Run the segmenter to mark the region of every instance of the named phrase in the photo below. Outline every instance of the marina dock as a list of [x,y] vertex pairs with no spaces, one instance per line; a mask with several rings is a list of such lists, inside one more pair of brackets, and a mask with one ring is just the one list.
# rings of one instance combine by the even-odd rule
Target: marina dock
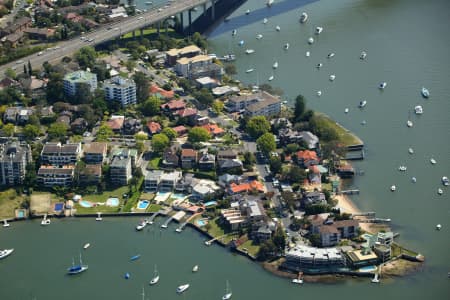
[[222,238],[227,235],[221,235],[223,236],[216,237],[208,241],[205,241],[205,245],[210,246],[213,242]]
[[344,190],[339,192],[339,194],[349,195],[358,194],[360,193],[360,190],[358,189],[351,189],[349,190]]

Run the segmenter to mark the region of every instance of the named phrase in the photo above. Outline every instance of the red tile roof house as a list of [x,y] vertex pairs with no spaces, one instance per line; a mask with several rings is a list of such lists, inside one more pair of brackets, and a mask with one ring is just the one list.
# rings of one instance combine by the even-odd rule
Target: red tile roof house
[[215,124],[206,124],[202,126],[201,127],[206,129],[210,134],[213,137],[221,136],[224,135],[225,131],[217,125]]
[[309,172],[308,173],[308,177],[309,181],[313,184],[321,184],[321,174],[319,169],[316,165],[312,165],[308,167]]
[[186,127],[181,125],[179,126],[173,127],[172,129],[176,132],[179,137],[184,135],[187,134],[188,131]]
[[150,94],[153,95],[157,96],[158,98],[173,99],[174,97],[174,91],[167,91],[161,88],[156,85],[151,85],[150,88]]
[[197,163],[198,159],[198,152],[192,149],[182,149],[181,154],[181,167],[185,169],[191,169],[195,167]]
[[122,129],[124,122],[124,116],[111,116],[111,118],[110,120],[106,122],[106,125],[110,127],[114,132],[120,132]]
[[231,183],[229,187],[229,193],[231,194],[246,193],[254,191],[261,192],[265,192],[264,185],[260,182],[255,180],[248,183],[237,184],[235,183]]
[[197,109],[193,108],[186,108],[184,109],[178,110],[174,112],[173,113],[174,116],[176,116],[184,118],[192,118],[196,117],[198,112]]
[[160,124],[156,122],[150,121],[147,122],[147,126],[148,132],[152,135],[156,134],[162,131],[160,130],[162,129]]
[[183,101],[185,100],[172,100],[168,102],[161,105],[161,109],[169,113],[174,114],[176,111],[180,110],[184,110],[186,107],[186,103]]
[[316,165],[319,164],[319,159],[316,152],[315,151],[305,150],[303,151],[298,151],[297,154],[298,163],[304,167],[307,168],[312,165]]

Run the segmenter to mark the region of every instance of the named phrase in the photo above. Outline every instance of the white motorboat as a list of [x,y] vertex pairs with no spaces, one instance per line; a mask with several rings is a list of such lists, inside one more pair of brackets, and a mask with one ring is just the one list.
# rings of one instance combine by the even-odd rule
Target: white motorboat
[[318,36],[323,30],[323,27],[318,27],[320,26],[316,27],[315,32]]
[[440,230],[442,228],[441,224],[437,224],[436,227],[437,230]]
[[366,120],[362,120],[364,121],[361,121],[361,125],[366,125],[367,121],[366,123]]
[[373,283],[379,283],[380,281],[379,280],[378,273],[375,273],[375,274],[371,281]]
[[269,19],[265,18],[263,20],[263,24],[267,24],[268,20]]
[[177,288],[176,292],[178,293],[182,293],[188,289],[190,285],[188,284],[183,284],[185,285],[181,285]]
[[199,266],[197,265],[195,265],[192,270],[192,272],[197,272],[199,270]]
[[425,98],[429,98],[430,94],[429,90],[424,87],[422,87],[421,92],[422,96]]
[[332,52],[328,54],[327,57],[327,58],[331,58],[335,56],[335,53]]
[[244,72],[249,73],[250,73],[254,71],[254,70],[255,69],[252,68],[248,69]]
[[437,163],[435,159],[433,158],[430,159],[431,164],[436,164]]
[[413,122],[409,120],[407,120],[406,125],[407,123],[407,127],[413,127]]
[[245,40],[240,40],[242,41],[239,41],[238,45],[241,46],[243,46],[245,42],[243,41]]
[[423,114],[423,107],[421,105],[417,105],[416,107],[415,105],[414,111],[415,109],[415,114],[416,114],[418,115]]
[[289,43],[287,43],[284,45],[284,49],[287,50],[288,50],[290,46]]
[[161,227],[162,228],[166,229],[167,227],[168,229],[168,225],[164,224],[162,224]]
[[443,190],[440,188],[438,188],[437,192],[440,196],[441,195],[443,194]]
[[83,247],[83,249],[86,249],[90,247],[90,243],[86,243]]
[[398,167],[399,171],[403,171],[403,172],[407,170],[407,167],[403,165],[401,165],[400,167],[399,165],[399,169]]
[[268,0],[266,4],[268,7],[271,7],[274,1],[275,0]]
[[102,221],[101,213],[99,212],[97,212],[97,218],[94,220],[98,221]]
[[268,81],[272,81],[274,79],[274,75],[271,75],[268,79]]
[[0,259],[1,259],[5,258],[13,253],[14,249],[3,249],[5,250],[0,250]]
[[263,38],[263,35],[262,34],[258,34],[256,37],[257,40],[258,38],[258,40]]
[[246,11],[246,15],[249,15],[250,13],[250,9],[247,9]]
[[382,89],[386,89],[384,88],[388,85],[387,84],[386,82],[383,82],[379,84],[379,89],[384,90]]
[[310,57],[310,51],[307,51],[305,55],[307,56],[305,57]]
[[303,284],[303,280],[301,279],[293,279],[291,282],[295,284]]
[[334,81],[336,77],[333,73],[332,75],[329,76],[329,80],[332,81]]
[[247,54],[251,54],[255,52],[255,50],[253,49],[246,49],[245,52]]
[[413,154],[414,152],[413,148],[409,148],[408,151],[409,154]]
[[318,63],[316,66],[317,69],[319,69],[324,65],[322,63]]
[[314,38],[313,37],[309,37],[308,40],[308,44],[310,44],[310,45],[314,43]]
[[145,220],[142,220],[136,227],[136,231],[141,231],[146,227],[147,223]]
[[360,100],[358,107],[361,108],[365,107],[367,103],[367,101],[366,100],[362,100],[361,102]]
[[10,225],[5,218],[3,221],[3,227],[5,228],[10,227]]
[[156,265],[155,264],[154,272],[154,276],[149,283],[151,285],[156,285],[154,284],[158,283],[159,279],[159,276]]
[[345,108],[344,113],[349,113],[349,108]]
[[232,31],[232,36],[236,36],[237,32],[237,30],[235,29],[233,30]]
[[444,176],[443,176],[441,180],[442,180],[442,184],[445,186],[449,186],[449,181],[448,177]]
[[222,59],[225,61],[230,62],[230,61],[234,61],[236,58],[234,54],[226,54],[228,55],[224,55]]
[[416,177],[412,177],[411,180],[414,184],[415,183],[417,182],[417,178]]
[[320,91],[317,91],[316,95],[317,93],[317,96],[321,97],[320,96],[322,95],[322,91],[318,90]]
[[227,280],[226,284],[226,288],[224,296],[223,295],[222,300],[227,300],[232,298],[232,293],[231,289],[229,285],[229,283]]
[[396,189],[396,186],[394,185],[393,184],[390,188],[390,189],[393,193]]
[[308,17],[307,13],[306,12],[302,12],[299,20],[301,24],[302,23],[305,23],[307,21]]
[[275,28],[276,31],[280,31],[281,29],[281,27],[277,25]]
[[365,51],[362,51],[360,55],[360,59],[363,60],[366,58],[367,54]]
[[50,219],[47,218],[47,214],[45,214],[43,220],[42,218],[41,225],[44,226],[49,225],[51,223]]
[[272,69],[277,69],[279,65],[277,61],[275,61],[272,67],[274,68]]

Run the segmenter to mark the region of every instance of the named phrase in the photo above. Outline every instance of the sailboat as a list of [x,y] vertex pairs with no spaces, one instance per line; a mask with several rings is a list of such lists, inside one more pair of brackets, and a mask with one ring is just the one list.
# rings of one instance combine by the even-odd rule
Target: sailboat
[[7,221],[7,219],[4,219],[3,222],[3,227],[5,228],[10,226],[10,225]]
[[379,268],[379,272],[375,272],[375,274],[372,280],[370,281],[373,283],[379,283],[380,281],[379,276],[380,278],[381,273],[381,269],[382,265],[380,265]]
[[152,285],[156,284],[159,280],[159,275],[157,270],[157,266],[155,264],[154,275],[154,276],[149,283],[151,285]]
[[273,65],[273,69],[277,69],[279,64],[278,63],[276,60]]
[[232,292],[228,281],[226,281],[226,287],[225,294],[222,298],[222,300],[227,300],[232,298]]
[[50,219],[47,219],[47,214],[45,214],[42,221],[41,220],[41,225],[46,226],[44,225],[49,225],[51,223]]
[[81,256],[81,252],[80,254],[80,258],[78,266],[77,264],[76,266],[73,259],[72,264],[72,266],[67,269],[67,271],[69,275],[73,275],[81,273],[87,270],[88,269],[88,265],[83,265]]

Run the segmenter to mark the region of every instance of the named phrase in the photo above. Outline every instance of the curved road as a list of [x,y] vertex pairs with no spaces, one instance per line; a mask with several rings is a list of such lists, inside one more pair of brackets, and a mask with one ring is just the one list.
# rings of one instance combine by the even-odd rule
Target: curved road
[[106,24],[96,30],[83,35],[83,40],[79,37],[57,43],[55,47],[44,51],[39,56],[39,53],[27,56],[4,65],[0,66],[0,78],[3,78],[6,69],[11,68],[21,70],[23,64],[29,61],[34,69],[40,68],[45,61],[52,62],[59,60],[66,56],[70,56],[79,49],[84,46],[90,45],[92,46],[110,40],[127,33],[164,20],[183,11],[189,10],[195,7],[211,1],[212,0],[179,0],[176,2],[172,2],[163,7],[157,7],[147,12],[131,17],[129,17],[119,22]]

